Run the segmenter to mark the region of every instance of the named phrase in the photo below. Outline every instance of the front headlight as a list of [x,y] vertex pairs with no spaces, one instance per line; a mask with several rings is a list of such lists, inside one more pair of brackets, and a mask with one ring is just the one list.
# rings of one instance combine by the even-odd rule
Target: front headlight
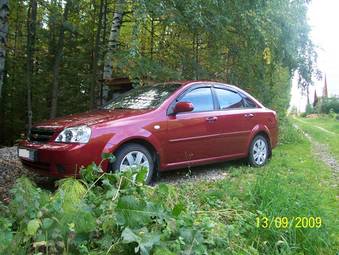
[[75,143],[88,143],[89,140],[91,135],[91,129],[87,126],[80,126],[76,127],[72,127],[64,129],[58,136],[55,140],[56,142]]

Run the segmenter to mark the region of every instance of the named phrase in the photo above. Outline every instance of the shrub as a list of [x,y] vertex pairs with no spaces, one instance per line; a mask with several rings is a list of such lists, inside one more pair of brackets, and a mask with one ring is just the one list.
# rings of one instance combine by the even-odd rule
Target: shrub
[[306,112],[304,112],[300,114],[300,117],[305,118],[307,116]]
[[[199,210],[192,203],[184,204],[184,197],[179,197],[176,189],[172,186],[161,184],[155,187],[144,186],[143,182],[146,172],[143,168],[138,171],[127,171],[123,173],[103,173],[100,167],[93,164],[81,170],[82,179],[78,180],[70,178],[59,181],[57,190],[53,193],[44,191],[37,187],[27,178],[20,178],[12,190],[13,198],[8,206],[1,206],[0,226],[1,230],[0,245],[0,254],[38,254],[39,252],[49,254],[152,254],[166,254],[171,255],[183,253],[192,254],[221,254],[225,252],[229,254],[237,254],[242,251],[256,251],[241,238],[235,235],[233,240],[228,239],[237,231],[228,228],[219,218]],[[231,219],[231,214],[226,211],[223,216]]]
[[321,113],[329,114],[331,109],[332,109],[334,113],[339,113],[339,98],[333,97],[331,98],[323,98],[317,106],[317,110],[320,114]]

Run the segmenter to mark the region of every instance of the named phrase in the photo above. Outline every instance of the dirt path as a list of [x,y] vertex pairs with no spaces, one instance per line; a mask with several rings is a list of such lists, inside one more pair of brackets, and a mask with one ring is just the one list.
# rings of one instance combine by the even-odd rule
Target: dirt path
[[[333,135],[337,135],[337,134],[324,128],[313,124],[312,127],[314,127],[320,130],[325,132],[325,133]],[[300,119],[298,119],[294,117],[294,120],[298,121],[307,125],[308,125],[310,124]]]
[[311,142],[314,155],[322,161],[328,166],[332,169],[333,175],[338,182],[339,179],[339,165],[335,158],[330,152],[327,145],[325,144],[320,143],[316,141],[312,137],[296,124],[294,124],[294,127],[302,131],[306,138]]

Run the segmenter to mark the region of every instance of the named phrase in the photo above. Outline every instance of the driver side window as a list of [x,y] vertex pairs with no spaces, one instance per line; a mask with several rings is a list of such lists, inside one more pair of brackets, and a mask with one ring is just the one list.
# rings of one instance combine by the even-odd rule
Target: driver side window
[[179,101],[182,102],[190,102],[193,104],[194,108],[193,112],[197,112],[210,111],[214,110],[213,98],[212,95],[211,88],[207,87],[201,87],[203,88],[198,88],[191,91],[185,94]]

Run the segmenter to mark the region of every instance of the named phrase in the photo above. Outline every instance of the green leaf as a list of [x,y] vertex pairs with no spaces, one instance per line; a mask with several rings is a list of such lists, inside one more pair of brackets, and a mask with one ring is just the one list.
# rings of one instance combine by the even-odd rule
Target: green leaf
[[137,184],[138,183],[144,183],[145,181],[145,180],[148,170],[146,167],[140,167],[140,168],[137,173],[136,176],[135,180]]
[[177,217],[178,216],[182,213],[181,212],[185,211],[186,209],[185,205],[183,203],[179,203],[175,205],[172,211],[173,216]]
[[52,225],[54,223],[53,219],[49,218],[44,218],[42,221],[42,228],[45,230],[49,229]]
[[150,221],[150,217],[153,215],[147,209],[147,205],[145,201],[140,199],[133,196],[124,196],[119,198],[116,209],[117,214],[116,216],[118,224],[127,226],[132,227],[140,226],[146,224]]
[[109,160],[110,163],[113,163],[116,159],[116,158],[113,154],[109,153],[103,153],[102,155],[102,159],[107,160]]
[[156,232],[149,233],[146,227],[136,231],[134,231],[129,228],[125,228],[121,235],[122,238],[124,243],[137,243],[138,245],[135,249],[135,253],[140,252],[141,255],[148,255],[153,247],[155,245],[159,243],[160,239],[160,233]]
[[169,250],[165,248],[161,247],[162,248],[156,248],[156,249],[153,254],[154,255],[176,255],[176,253],[174,253]]
[[39,228],[41,224],[41,221],[38,219],[33,219],[35,220],[30,220],[27,225],[26,234],[30,236],[34,236]]

